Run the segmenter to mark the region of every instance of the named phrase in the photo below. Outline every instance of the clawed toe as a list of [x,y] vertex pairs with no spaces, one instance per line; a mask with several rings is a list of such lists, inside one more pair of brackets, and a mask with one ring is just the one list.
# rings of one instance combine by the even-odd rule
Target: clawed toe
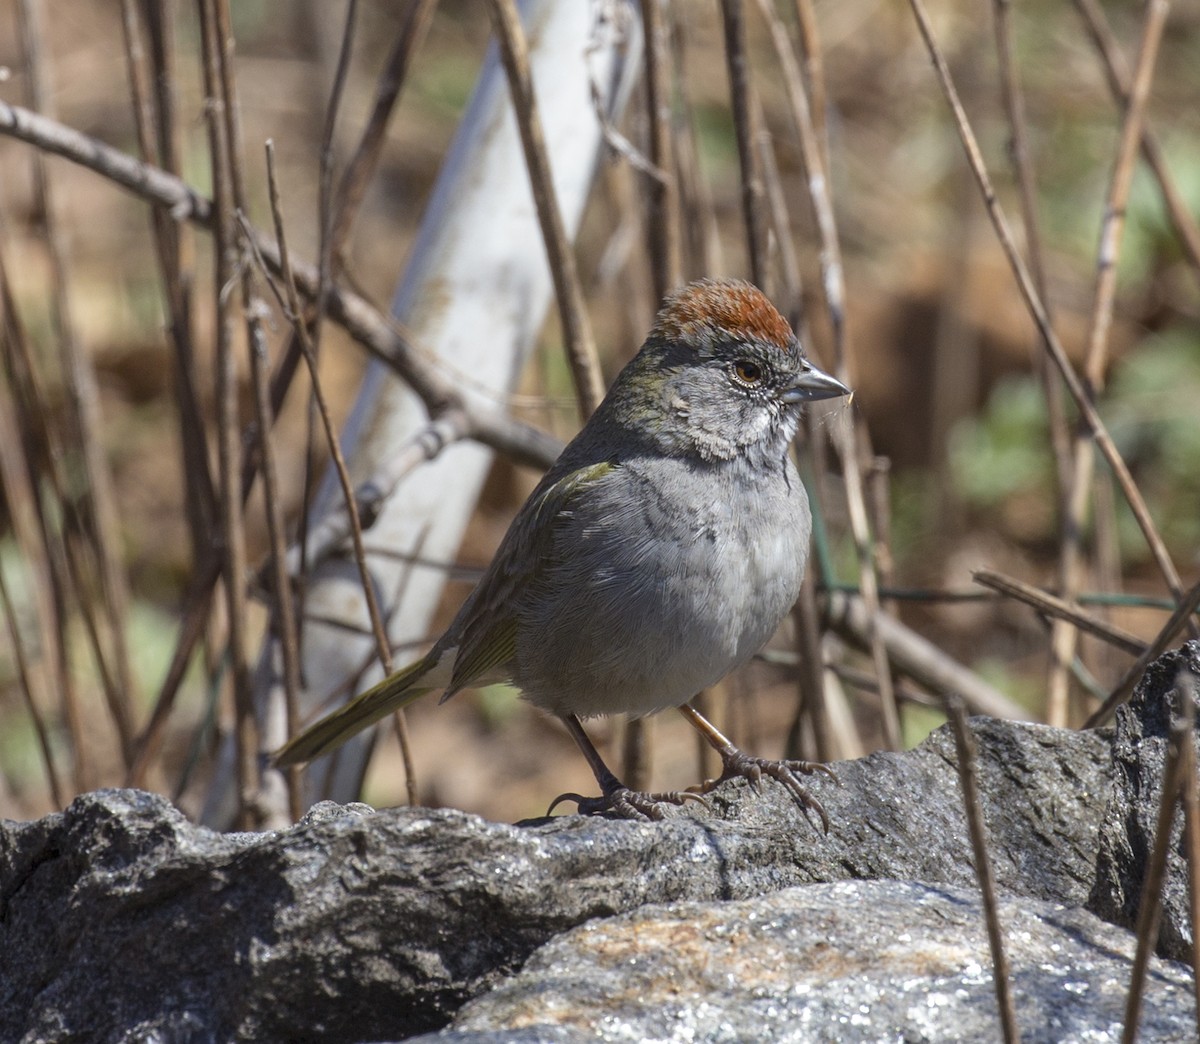
[[684,791],[649,793],[634,791],[622,785],[616,785],[598,797],[587,797],[571,792],[561,794],[551,804],[545,815],[550,816],[556,807],[564,801],[573,801],[577,806],[577,812],[582,815],[614,814],[620,818],[635,820],[662,820],[666,818],[665,805],[680,806],[691,800],[711,809],[710,802],[700,794]]
[[755,791],[762,792],[762,777],[766,775],[782,784],[808,817],[813,812],[819,817],[824,833],[829,834],[830,820],[821,803],[800,781],[799,776],[821,773],[840,785],[840,781],[834,771],[826,765],[799,760],[775,760],[758,758],[731,747],[727,750],[721,751],[724,768],[721,778],[704,784],[702,792],[706,792],[725,780],[738,777],[747,779]]
[[793,759],[769,760],[748,755],[741,751],[710,722],[689,704],[683,704],[677,709],[717,752],[723,762],[723,771],[718,779],[704,782],[696,789],[701,793],[708,793],[721,782],[736,777],[745,778],[757,792],[761,792],[763,774],[781,782],[808,817],[813,811],[819,816],[825,833],[829,831],[830,821],[821,804],[800,781],[800,776],[821,772],[835,782],[839,782],[833,770],[822,764]]

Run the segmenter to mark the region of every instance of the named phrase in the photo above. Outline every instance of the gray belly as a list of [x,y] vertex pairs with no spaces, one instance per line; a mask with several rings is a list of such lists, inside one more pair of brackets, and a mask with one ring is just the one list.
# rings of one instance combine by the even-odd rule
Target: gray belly
[[[809,540],[809,516],[804,492],[793,470],[755,480],[753,489],[735,475],[697,475],[684,463],[664,461],[637,467],[623,466],[602,482],[594,497],[559,522],[554,554],[521,599],[513,679],[530,701],[553,713],[585,716],[620,713],[643,714],[682,704],[750,657],[769,639],[798,596]],[[684,491],[666,499],[660,491],[665,486]]]

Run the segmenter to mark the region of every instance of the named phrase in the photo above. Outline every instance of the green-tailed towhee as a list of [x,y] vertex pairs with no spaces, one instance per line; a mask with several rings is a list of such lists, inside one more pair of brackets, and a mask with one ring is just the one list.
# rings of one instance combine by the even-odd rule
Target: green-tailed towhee
[[725,778],[741,774],[756,782],[764,773],[782,782],[803,807],[825,814],[797,778],[820,767],[799,761],[770,761],[743,754],[687,703],[694,695],[746,661],[769,639],[798,597],[808,552],[812,519],[805,491],[788,453],[804,402],[849,394],[846,386],[806,362],[792,329],[760,291],[745,282],[702,280],[668,296],[641,351],[620,372],[606,397],[520,509],[483,578],[428,654],[297,735],[276,754],[275,763],[284,767],[325,754],[365,727],[430,691],[445,689],[444,700],[465,687],[510,681],[536,706],[563,719],[593,769],[603,796],[566,795],[584,812],[612,811],[630,817],[661,816],[660,801],[679,803],[690,793],[643,794],[630,791],[609,771],[582,729],[579,718],[622,713],[639,716],[676,706],[722,756]]

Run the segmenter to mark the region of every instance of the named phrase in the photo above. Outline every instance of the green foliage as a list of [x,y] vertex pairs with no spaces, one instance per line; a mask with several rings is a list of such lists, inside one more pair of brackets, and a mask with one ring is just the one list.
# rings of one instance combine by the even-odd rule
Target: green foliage
[[[1191,555],[1200,544],[1200,426],[1197,422],[1197,405],[1200,401],[1200,332],[1178,327],[1148,339],[1118,365],[1109,387],[1104,412],[1113,437],[1151,507],[1154,519],[1169,546]],[[1148,556],[1144,540],[1130,512],[1122,502],[1119,518],[1123,554],[1140,560]]]
[[[1200,400],[1200,334],[1181,325],[1143,340],[1117,365],[1099,406],[1103,417],[1134,477],[1168,546],[1186,557],[1200,545],[1200,426],[1196,421],[1196,405]],[[963,419],[951,433],[949,452],[952,481],[957,492],[975,509],[996,510],[1015,497],[1053,497],[1055,481],[1042,391],[1033,377],[1012,377],[998,383],[981,415]],[[1148,557],[1145,541],[1123,500],[1118,497],[1118,520],[1122,554],[1133,563]]]
[[909,705],[904,707],[901,717],[902,745],[905,750],[913,749],[925,740],[931,732],[945,723],[947,719],[942,711],[934,708],[917,705]]
[[[1014,669],[1012,664],[993,656],[984,656],[972,662],[972,668],[982,679],[1020,704],[1030,709],[1031,715],[1036,718],[1043,690],[1041,677],[1029,677]],[[918,746],[929,734],[947,721],[946,713],[939,707],[928,707],[912,704],[904,705],[901,718],[903,748],[907,750]]]
[[423,76],[414,82],[414,92],[431,115],[435,115],[445,119],[456,119],[466,106],[478,74],[478,65],[470,56],[454,55],[444,57],[422,70]]
[[1036,718],[1043,713],[1041,709],[1044,697],[1044,683],[1040,674],[1030,675],[1023,672],[1006,659],[993,655],[988,655],[972,661],[972,668],[986,682],[1019,704],[1029,709],[1032,717]]
[[5,714],[0,732],[0,762],[9,785],[20,791],[35,789],[39,781],[45,778],[44,763],[32,718],[25,714]]
[[488,729],[497,729],[510,720],[520,709],[520,692],[515,686],[505,683],[498,683],[478,689],[475,694],[476,705],[479,710]]
[[903,567],[910,563],[922,576],[928,561],[928,549],[932,527],[932,514],[938,501],[937,484],[933,472],[928,469],[909,468],[897,470],[892,475],[890,489],[890,549],[894,560]]
[[971,505],[978,508],[992,508],[1013,495],[1045,492],[1050,495],[1054,478],[1053,460],[1050,447],[1044,399],[1041,389],[1031,376],[1005,378],[996,385],[983,413],[960,420],[951,433],[949,443],[949,462],[952,481],[957,492]]
[[[172,660],[178,638],[176,618],[158,606],[144,599],[136,598],[131,602],[125,623],[126,641],[129,650],[131,666],[141,703],[147,707],[152,705]],[[201,663],[195,658],[185,677],[185,686],[200,683]]]
[[715,182],[736,177],[737,163],[736,138],[730,113],[724,105],[700,103],[695,106],[695,126],[701,169]]
[[[1138,165],[1133,182],[1127,212],[1119,270],[1122,281],[1140,281],[1152,278],[1163,260],[1173,261],[1182,257],[1182,252],[1165,206],[1159,185],[1143,163]],[[1200,156],[1190,140],[1173,149],[1169,141],[1164,149],[1172,178],[1190,213],[1200,213]]]

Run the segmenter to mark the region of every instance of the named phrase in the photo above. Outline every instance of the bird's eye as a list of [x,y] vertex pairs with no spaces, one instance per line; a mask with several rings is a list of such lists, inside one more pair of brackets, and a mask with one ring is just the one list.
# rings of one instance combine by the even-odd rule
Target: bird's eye
[[734,372],[739,381],[747,385],[756,385],[762,381],[762,368],[751,360],[741,359],[734,362]]

